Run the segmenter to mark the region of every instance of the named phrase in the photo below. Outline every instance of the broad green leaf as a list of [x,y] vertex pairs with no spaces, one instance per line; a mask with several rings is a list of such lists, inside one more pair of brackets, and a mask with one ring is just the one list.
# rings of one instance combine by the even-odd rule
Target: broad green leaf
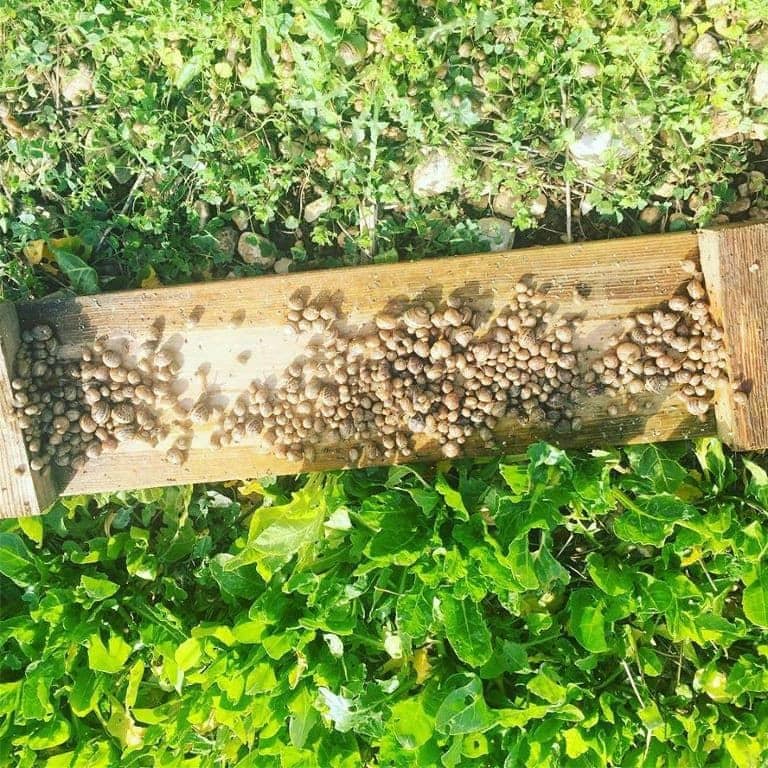
[[63,274],[68,278],[73,289],[77,294],[82,295],[96,294],[100,291],[100,287],[97,273],[95,269],[78,256],[66,250],[53,248],[57,262]]
[[492,654],[491,635],[481,611],[479,605],[469,598],[457,599],[450,595],[445,595],[442,599],[441,607],[444,619],[446,637],[459,658],[468,665],[478,667],[488,661]]
[[0,573],[8,578],[21,587],[26,587],[35,583],[39,577],[39,572],[36,566],[35,559],[18,534],[0,532]]
[[95,671],[105,672],[109,674],[115,674],[121,670],[131,653],[131,647],[120,636],[110,635],[106,647],[103,643],[99,634],[92,634],[88,640],[88,660],[89,668]]
[[565,739],[566,749],[566,754],[569,758],[574,759],[580,757],[589,751],[590,747],[584,739],[580,730],[575,728],[569,728],[564,731],[563,735]]
[[302,687],[288,705],[290,715],[288,728],[290,741],[293,746],[300,749],[304,747],[312,730],[319,719],[319,714],[313,704],[313,698],[306,687]]
[[458,514],[460,519],[464,520],[468,520],[469,514],[460,492],[451,486],[446,478],[442,473],[438,473],[438,476],[435,482],[435,489],[443,498],[447,507]]
[[30,736],[27,743],[30,748],[37,751],[47,750],[65,743],[70,737],[71,731],[71,727],[69,722],[63,718],[55,719],[35,730]]
[[418,696],[403,700],[394,704],[391,709],[390,726],[395,737],[402,748],[409,751],[416,750],[427,742],[432,736],[435,725],[432,717],[425,711],[422,697]]
[[115,594],[119,589],[119,585],[105,578],[98,578],[82,575],[80,581],[80,585],[89,598],[95,601],[105,600]]
[[496,718],[492,712],[487,706],[483,693],[481,680],[475,676],[466,675],[458,677],[458,681],[466,680],[465,684],[453,690],[444,698],[435,715],[435,727],[439,733],[453,735],[485,731],[495,724]]
[[174,660],[180,670],[184,672],[195,667],[199,664],[202,656],[202,648],[199,639],[192,637],[181,643],[176,649],[174,653]]
[[23,533],[32,541],[39,546],[43,543],[44,529],[42,516],[23,516],[18,519],[18,524]]
[[529,539],[527,534],[516,539],[510,544],[508,554],[508,562],[514,576],[523,589],[530,590],[536,589],[539,585],[539,581],[536,574],[534,561],[529,548]]
[[139,658],[131,667],[129,673],[124,702],[126,709],[130,709],[134,707],[136,702],[139,690],[145,670],[145,663]]
[[605,631],[604,608],[604,603],[596,591],[588,589],[577,589],[571,595],[568,601],[569,621],[571,632],[578,642],[587,650],[594,653],[600,653],[608,650]]
[[548,674],[546,670],[542,670],[527,682],[526,687],[533,693],[551,704],[559,704],[564,702],[567,690]]
[[92,712],[97,705],[102,694],[102,677],[86,668],[82,667],[75,672],[72,687],[68,697],[72,712],[78,717],[82,718]]
[[593,581],[604,593],[613,596],[627,594],[632,589],[633,583],[631,575],[620,563],[611,559],[607,559],[597,552],[592,552],[587,557],[587,570]]
[[396,619],[398,630],[402,633],[409,636],[414,642],[418,644],[424,641],[429,633],[433,622],[433,604],[434,592],[418,581],[415,586],[397,598]]
[[668,455],[666,450],[659,446],[650,444],[646,445],[628,446],[624,449],[632,467],[639,476],[647,480],[651,490],[657,493],[667,492],[672,493],[685,481],[687,474],[686,469]]
[[768,629],[768,571],[762,570],[756,579],[746,586],[743,593],[742,602],[745,616],[754,624],[764,629]]

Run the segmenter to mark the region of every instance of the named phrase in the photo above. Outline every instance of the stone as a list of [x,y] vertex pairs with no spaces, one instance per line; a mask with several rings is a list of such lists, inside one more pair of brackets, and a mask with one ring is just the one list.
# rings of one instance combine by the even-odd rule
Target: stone
[[755,73],[750,92],[750,97],[753,103],[762,106],[768,106],[768,63],[762,62],[758,67]]
[[228,227],[226,227],[216,232],[214,236],[218,243],[219,249],[225,256],[232,256],[235,252],[238,240],[238,235],[234,230]]
[[268,253],[271,248],[271,244],[266,239],[259,235],[250,231],[244,231],[239,238],[237,248],[238,253],[244,262],[249,265],[259,267],[263,269],[270,269],[274,264],[276,259],[275,255]]
[[599,76],[600,72],[600,68],[594,63],[590,62],[586,62],[581,64],[578,70],[578,78],[585,80],[591,80]]
[[80,105],[86,97],[93,93],[93,74],[89,68],[82,66],[79,69],[67,72],[64,76],[61,83],[61,95],[64,100],[74,105]]
[[653,227],[660,221],[662,214],[660,207],[653,205],[649,205],[640,212],[639,219],[646,227]]
[[494,213],[509,218],[514,218],[517,214],[520,204],[520,196],[512,193],[509,189],[502,187],[492,201],[492,208]]
[[289,273],[293,260],[287,257],[283,257],[276,261],[273,268],[275,273],[280,274],[285,274]]
[[488,241],[491,252],[498,252],[508,250],[514,239],[514,231],[507,221],[494,217],[485,217],[477,220],[477,225],[484,238]]
[[242,210],[237,210],[231,214],[231,220],[233,224],[238,230],[243,231],[247,230],[250,222],[250,218],[247,212]]
[[415,195],[420,196],[433,196],[445,193],[458,185],[457,170],[454,160],[445,150],[435,149],[430,151],[422,161],[414,168],[412,180],[412,188]]
[[751,205],[750,199],[748,198],[740,198],[731,203],[724,208],[724,212],[730,215],[736,215],[744,213],[750,209]]
[[671,54],[675,49],[679,42],[679,27],[677,19],[671,16],[664,19],[664,31],[662,34],[662,39],[663,49],[666,54]]
[[601,171],[613,155],[623,156],[627,154],[627,149],[619,138],[610,130],[605,130],[581,133],[575,141],[569,147],[570,153],[575,162],[584,170]]
[[210,206],[203,200],[197,199],[193,204],[193,210],[198,218],[198,224],[201,229],[205,227],[210,218]]
[[545,194],[541,193],[538,197],[531,202],[529,206],[529,210],[532,215],[537,218],[541,218],[545,215],[548,205],[548,200]]
[[720,49],[718,41],[711,34],[703,33],[695,42],[691,49],[693,57],[698,61],[704,63],[709,63],[716,59],[720,53]]
[[304,218],[307,223],[312,223],[318,219],[324,214],[331,210],[335,204],[335,198],[332,196],[323,196],[305,205],[303,214]]

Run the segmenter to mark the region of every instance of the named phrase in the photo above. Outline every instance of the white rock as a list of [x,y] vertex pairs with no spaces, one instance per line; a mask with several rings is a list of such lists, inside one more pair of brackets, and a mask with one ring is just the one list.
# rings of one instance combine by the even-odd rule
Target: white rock
[[655,205],[649,205],[640,212],[639,218],[642,223],[648,227],[651,227],[655,225],[660,221],[662,214],[660,207]]
[[578,77],[584,80],[590,80],[596,78],[600,73],[600,68],[595,63],[589,62],[585,62],[578,68]]
[[307,223],[311,223],[315,221],[321,216],[333,208],[335,204],[335,198],[332,196],[323,196],[307,204],[304,209],[304,218]]
[[716,39],[708,33],[703,33],[696,41],[692,47],[691,51],[694,58],[703,63],[709,63],[718,57],[720,52],[720,48]]
[[264,238],[257,234],[249,231],[241,233],[238,243],[237,249],[240,256],[245,263],[265,269],[271,268],[275,262],[275,256],[263,253]]
[[572,157],[577,164],[587,170],[600,170],[606,165],[612,155],[617,154],[624,155],[627,151],[621,140],[614,136],[612,130],[603,130],[596,132],[584,132],[570,145],[569,149]]
[[519,210],[520,200],[519,195],[516,195],[506,188],[502,187],[492,201],[492,208],[495,214],[510,218],[514,218]]
[[247,212],[241,210],[237,210],[232,214],[231,219],[232,223],[241,231],[247,230],[249,225],[249,216]]
[[541,193],[537,198],[530,203],[529,208],[530,213],[537,218],[541,218],[545,215],[548,205],[548,200],[545,194]]
[[422,162],[417,165],[413,172],[412,183],[413,192],[418,196],[432,196],[442,194],[457,186],[458,182],[456,164],[449,154],[443,150],[436,149],[429,152]]
[[489,248],[493,252],[505,251],[510,247],[514,239],[514,231],[507,221],[494,217],[485,217],[477,221],[478,228],[489,243]]
[[280,274],[285,274],[289,273],[292,263],[292,259],[287,257],[283,257],[276,261],[273,268],[275,273]]
[[751,88],[750,93],[751,100],[756,104],[763,106],[768,106],[768,62],[762,62],[758,67],[755,74]]
[[68,72],[64,77],[61,84],[61,94],[65,101],[75,105],[81,104],[84,98],[93,93],[93,74],[89,68],[83,66],[76,70]]

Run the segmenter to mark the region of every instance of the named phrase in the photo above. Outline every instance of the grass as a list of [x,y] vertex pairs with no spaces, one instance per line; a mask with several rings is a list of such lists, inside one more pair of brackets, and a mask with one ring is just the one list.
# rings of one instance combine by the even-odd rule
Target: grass
[[[297,268],[409,258],[481,249],[487,245],[477,224],[495,202],[519,231],[518,243],[558,240],[567,234],[566,213],[570,211],[572,237],[593,237],[642,231],[637,212],[654,202],[663,216],[658,226],[678,228],[705,222],[742,195],[738,185],[748,184],[754,212],[767,204],[762,175],[767,157],[762,142],[746,138],[765,136],[768,108],[750,102],[750,82],[766,52],[766,0],[723,3],[509,2],[292,2],[172,2],[168,0],[84,4],[66,0],[9,0],[0,10],[0,101],[4,116],[0,152],[0,276],[7,297],[18,298],[70,286],[55,261],[32,269],[22,255],[27,242],[76,235],[104,290],[136,286],[155,275],[164,283],[260,272],[219,245],[233,219],[266,237]],[[454,185],[443,195],[416,196],[411,183],[426,147],[451,153]],[[569,150],[579,138],[603,129],[614,132],[614,147],[589,169]],[[328,194],[335,198],[331,209],[310,224],[302,217],[308,203]],[[705,34],[718,41],[712,61],[697,59],[697,41]],[[537,219],[530,207],[543,193],[548,213]]]

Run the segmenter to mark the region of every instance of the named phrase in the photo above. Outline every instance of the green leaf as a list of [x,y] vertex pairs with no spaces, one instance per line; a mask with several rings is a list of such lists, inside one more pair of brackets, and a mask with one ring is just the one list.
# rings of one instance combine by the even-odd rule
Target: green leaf
[[475,676],[464,675],[458,678],[459,681],[468,680],[465,684],[453,690],[444,698],[435,715],[435,728],[439,733],[453,735],[486,731],[495,724],[496,720],[493,714],[487,706],[483,693],[482,684],[479,678]]
[[200,74],[203,63],[201,56],[193,56],[185,63],[179,72],[174,82],[174,86],[180,90],[182,90]]
[[18,522],[21,531],[32,541],[39,546],[42,545],[44,533],[43,518],[40,516],[25,516],[18,518]]
[[99,634],[92,634],[88,640],[88,660],[89,668],[95,671],[101,671],[110,674],[115,674],[121,670],[131,653],[131,647],[118,636],[110,635],[107,646],[104,645]]
[[174,660],[179,669],[184,672],[197,666],[201,660],[202,654],[202,647],[199,639],[193,637],[187,639],[178,646],[174,653]]
[[744,614],[755,625],[768,630],[768,571],[761,571],[758,577],[748,585],[744,589],[742,601]]
[[443,614],[446,634],[448,640],[458,657],[467,664],[477,667],[481,666],[489,660],[492,653],[491,636],[483,615],[478,604],[469,598],[457,599],[450,595],[444,595],[441,606]]
[[537,577],[533,558],[529,548],[529,539],[527,534],[515,540],[510,544],[507,561],[514,576],[523,589],[530,590],[536,589],[539,585],[539,581]]
[[88,669],[82,667],[75,672],[72,687],[68,697],[72,712],[81,719],[94,710],[98,703],[102,693],[102,679],[100,675],[94,674]]
[[547,670],[542,670],[527,682],[526,687],[533,693],[551,704],[559,704],[564,702],[567,690],[548,674]]
[[66,250],[53,248],[58,265],[62,272],[69,280],[75,292],[80,295],[96,294],[100,291],[100,287],[97,273],[95,269],[87,264],[82,258]]
[[425,640],[430,631],[433,620],[433,606],[434,592],[419,582],[416,586],[398,597],[396,611],[396,621],[399,632],[409,636],[415,643],[419,644]]
[[35,583],[39,577],[39,574],[34,557],[30,552],[19,535],[12,533],[0,533],[0,573],[8,578],[21,587],[26,587]]
[[438,473],[438,476],[435,482],[435,489],[444,499],[446,506],[459,515],[459,519],[465,520],[469,520],[469,514],[465,506],[461,493],[450,485],[445,477],[442,473]]
[[119,589],[119,585],[105,578],[96,578],[83,575],[80,580],[80,586],[88,597],[96,601],[107,599],[116,593]]
[[50,749],[60,745],[69,740],[71,732],[71,728],[69,722],[63,719],[54,719],[36,730],[31,734],[27,742],[28,746],[32,749],[37,751]]
[[589,589],[577,589],[571,595],[568,601],[571,631],[576,640],[587,650],[594,653],[600,653],[608,650],[605,631],[604,604],[597,592]]

